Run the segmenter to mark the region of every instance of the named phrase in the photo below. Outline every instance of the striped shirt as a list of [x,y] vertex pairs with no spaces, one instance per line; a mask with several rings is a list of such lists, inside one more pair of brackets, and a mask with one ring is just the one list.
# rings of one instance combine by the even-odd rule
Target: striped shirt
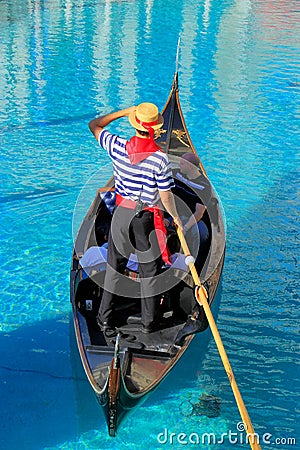
[[126,149],[126,140],[116,135],[110,133],[106,130],[102,130],[99,136],[99,143],[108,153],[113,163],[115,182],[115,191],[124,198],[136,201],[139,199],[151,207],[156,205],[160,201],[159,190],[164,191],[169,190],[175,186],[169,161],[167,155],[160,151],[155,152],[142,161],[136,164],[131,164]]

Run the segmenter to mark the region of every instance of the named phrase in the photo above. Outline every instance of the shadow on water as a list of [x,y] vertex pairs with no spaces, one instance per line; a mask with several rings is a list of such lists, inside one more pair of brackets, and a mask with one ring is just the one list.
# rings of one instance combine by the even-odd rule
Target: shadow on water
[[[0,448],[12,450],[26,449],[37,450],[42,447],[53,446],[62,441],[68,440],[83,431],[83,423],[88,430],[92,428],[99,429],[103,426],[103,416],[91,391],[79,360],[79,356],[76,364],[76,347],[71,351],[72,357],[70,362],[69,323],[72,319],[61,317],[56,320],[43,321],[11,332],[0,335],[1,360],[0,368],[1,378],[1,402],[6,407],[1,408],[0,416],[1,424]],[[80,415],[84,415],[84,421],[80,420]],[[76,344],[71,342],[71,346]]]

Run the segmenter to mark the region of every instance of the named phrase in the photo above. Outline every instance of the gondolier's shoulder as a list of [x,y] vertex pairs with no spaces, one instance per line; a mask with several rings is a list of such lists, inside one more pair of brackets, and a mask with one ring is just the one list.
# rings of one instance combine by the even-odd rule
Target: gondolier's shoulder
[[104,129],[100,132],[98,141],[100,146],[104,149],[110,153],[114,148],[125,148],[126,144],[126,139],[122,138],[115,134],[113,134],[108,131]]
[[154,165],[156,166],[155,175],[157,186],[159,190],[169,190],[174,187],[174,182],[171,169],[171,166],[167,155],[161,151],[157,151],[154,155],[151,156],[155,162]]
[[167,155],[160,150],[158,150],[147,158],[147,159],[152,160],[155,164],[156,167],[161,169],[162,170],[169,169],[170,165],[170,163]]

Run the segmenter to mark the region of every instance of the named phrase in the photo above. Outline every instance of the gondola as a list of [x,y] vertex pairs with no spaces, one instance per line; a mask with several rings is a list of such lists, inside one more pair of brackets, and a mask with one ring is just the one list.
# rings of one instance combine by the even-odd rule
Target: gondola
[[[70,285],[72,309],[77,343],[83,366],[90,384],[104,412],[110,436],[115,436],[118,428],[127,414],[138,406],[150,395],[175,367],[190,345],[196,334],[203,332],[209,326],[204,312],[195,300],[193,279],[188,271],[175,231],[170,230],[168,241],[179,263],[163,269],[166,291],[162,293],[161,304],[164,322],[160,329],[148,335],[139,332],[134,324],[139,321],[140,308],[139,297],[139,276],[134,266],[127,267],[124,274],[131,288],[124,293],[119,303],[117,328],[119,332],[117,337],[107,338],[96,324],[96,315],[100,304],[105,273],[105,244],[114,206],[114,181],[111,177],[104,186],[98,189],[96,196],[80,226],[74,245],[71,267]],[[198,169],[203,178],[201,202],[206,206],[207,210],[203,219],[209,230],[209,247],[202,259],[201,265],[198,269],[201,280],[208,294],[208,301],[211,308],[219,290],[225,252],[225,234],[221,204],[201,162]],[[162,113],[164,118],[164,126],[155,137],[163,151],[169,155],[176,185],[182,183],[182,179],[178,178],[181,157],[188,152],[196,153],[185,124],[179,100],[178,73],[176,69],[170,93]]]

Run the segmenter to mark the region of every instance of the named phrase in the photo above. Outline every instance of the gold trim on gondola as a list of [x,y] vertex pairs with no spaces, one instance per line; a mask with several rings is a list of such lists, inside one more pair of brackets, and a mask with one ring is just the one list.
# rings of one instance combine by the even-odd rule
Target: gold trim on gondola
[[187,147],[190,147],[189,143],[184,142],[182,139],[184,136],[187,140],[186,132],[182,130],[172,130],[172,132],[177,138],[181,143]]

